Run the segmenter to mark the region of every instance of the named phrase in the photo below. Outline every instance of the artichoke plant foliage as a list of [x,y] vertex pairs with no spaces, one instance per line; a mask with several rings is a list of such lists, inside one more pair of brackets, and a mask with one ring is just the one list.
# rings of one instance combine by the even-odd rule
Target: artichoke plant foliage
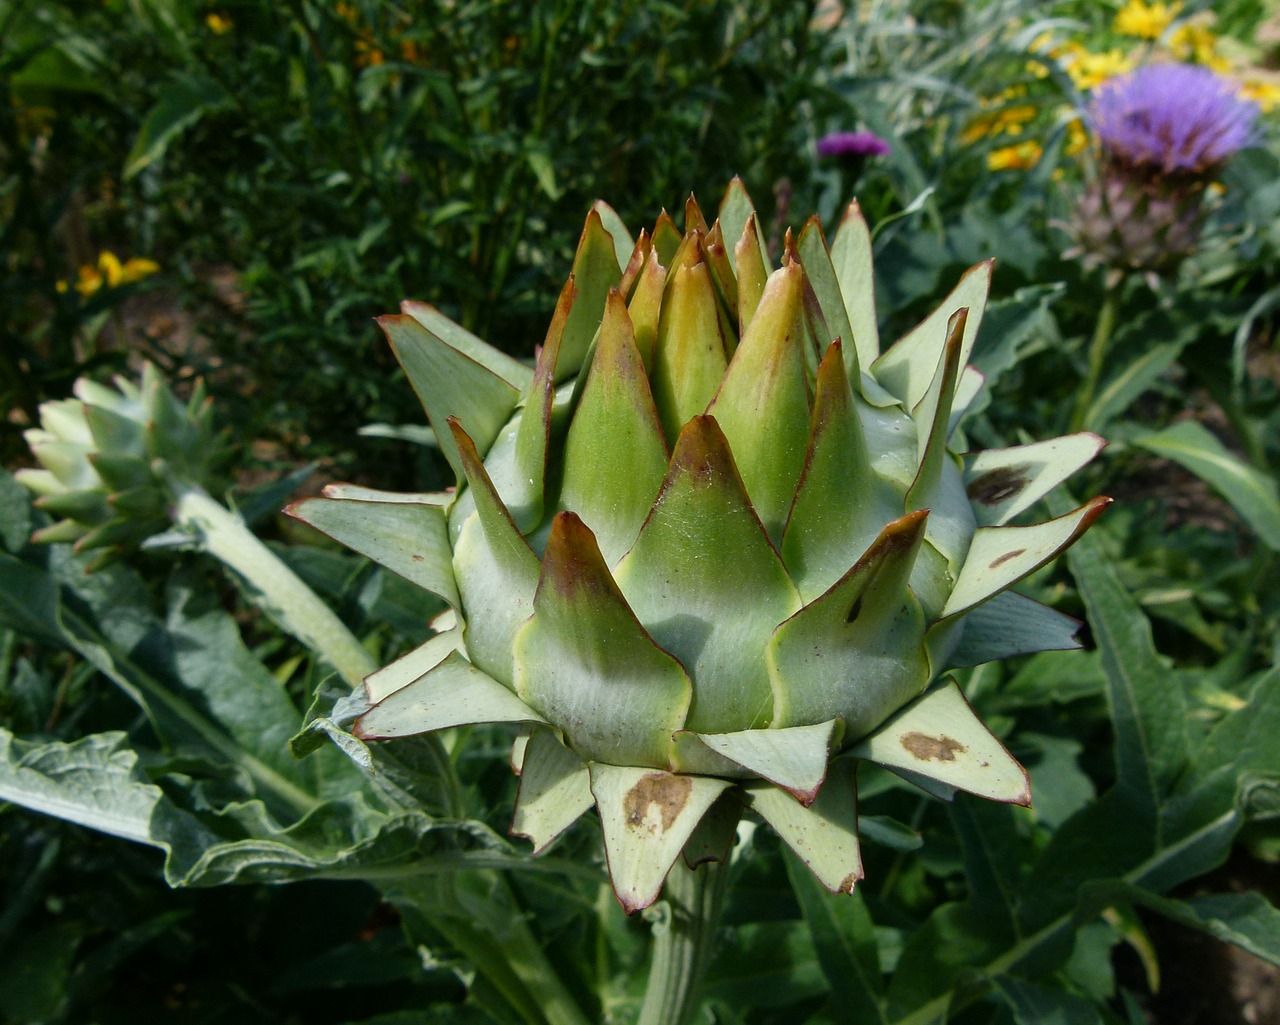
[[1102,439],[1086,433],[1000,450],[967,454],[960,425],[981,394],[983,377],[967,365],[988,293],[991,263],[975,266],[923,323],[882,351],[874,309],[870,233],[854,202],[829,246],[815,217],[787,245],[775,269],[746,189],[733,181],[711,226],[691,198],[682,234],[666,213],[634,242],[615,212],[599,202],[588,215],[569,279],[532,368],[495,350],[427,305],[411,302],[380,321],[457,475],[457,488],[441,494],[398,494],[341,484],[291,507],[292,514],[440,596],[450,605],[431,640],[367,678],[368,706],[353,728],[364,739],[396,738],[477,723],[523,723],[511,760],[521,778],[512,831],[542,850],[593,805],[598,811],[613,889],[628,912],[653,903],[674,861],[724,860],[743,809],[767,822],[831,891],[849,891],[861,876],[854,771],[865,758],[944,798],[961,789],[1007,803],[1029,803],[1028,775],[977,717],[945,670],[1027,652],[1075,647],[1076,621],[1007,589],[1073,543],[1109,501],[1100,497],[1062,517],[1032,524],[1010,522],[1098,452]]

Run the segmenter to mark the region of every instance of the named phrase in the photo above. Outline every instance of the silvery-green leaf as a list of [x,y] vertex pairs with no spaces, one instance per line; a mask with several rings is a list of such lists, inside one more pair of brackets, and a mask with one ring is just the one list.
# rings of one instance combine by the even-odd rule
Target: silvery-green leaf
[[367,677],[364,682],[365,691],[370,702],[375,703],[418,679],[441,662],[451,653],[458,652],[463,654],[461,631],[455,628],[437,634],[422,644]]
[[837,718],[817,724],[764,730],[750,730],[721,734],[692,734],[706,747],[787,791],[804,804],[811,804],[821,788],[826,775],[830,752],[837,746],[843,730],[843,722]]
[[965,667],[1041,651],[1073,650],[1081,646],[1075,636],[1082,625],[1080,621],[1024,596],[1011,591],[1003,591],[958,618],[939,625],[942,630],[955,623],[962,628],[959,642],[946,661],[948,667]]

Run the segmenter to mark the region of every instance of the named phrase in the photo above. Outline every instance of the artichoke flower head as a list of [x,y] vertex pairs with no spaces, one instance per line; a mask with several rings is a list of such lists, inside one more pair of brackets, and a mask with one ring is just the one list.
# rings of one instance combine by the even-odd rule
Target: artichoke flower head
[[963,457],[949,447],[984,381],[967,363],[989,288],[990,262],[971,269],[937,311],[882,353],[874,314],[870,237],[855,202],[828,248],[819,220],[810,219],[773,269],[748,195],[735,179],[711,227],[691,198],[682,235],[666,213],[635,241],[607,205],[590,211],[569,277],[533,369],[496,351],[430,307],[412,302],[380,321],[457,475],[458,489],[444,494],[392,494],[343,484],[291,507],[294,515],[444,598],[454,610],[435,637],[366,680],[370,708],[355,723],[356,736],[387,739],[487,721],[527,724],[512,759],[522,777],[512,831],[542,850],[593,804],[598,810],[613,889],[628,912],[652,903],[675,859],[724,859],[743,805],[768,822],[832,891],[848,891],[860,877],[854,771],[858,758],[872,760],[943,797],[961,789],[1015,804],[1029,802],[1027,775],[941,673],[1018,653],[1072,647],[1077,622],[1006,589],[1068,546],[1099,514],[1107,498],[1041,524],[1008,522],[1096,454],[1102,441],[1089,433]]

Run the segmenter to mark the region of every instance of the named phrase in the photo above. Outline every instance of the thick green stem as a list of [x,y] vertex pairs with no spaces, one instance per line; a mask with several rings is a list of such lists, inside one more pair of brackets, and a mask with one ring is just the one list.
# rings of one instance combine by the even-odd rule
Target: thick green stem
[[260,603],[276,622],[331,663],[347,682],[355,687],[379,667],[372,656],[326,604],[250,531],[243,521],[197,486],[171,482],[175,500],[173,515],[175,523],[194,530],[199,536],[203,550],[222,561],[255,589]]
[[1069,428],[1074,432],[1082,430],[1093,402],[1101,376],[1106,354],[1114,327],[1119,305],[1118,288],[1106,290],[1097,319],[1088,354],[1088,367],[1085,381],[1077,395]]
[[656,926],[652,963],[638,1025],[683,1025],[693,1011],[702,974],[710,958],[728,874],[727,865],[711,862],[690,870],[679,857],[664,886],[664,900],[670,916]]

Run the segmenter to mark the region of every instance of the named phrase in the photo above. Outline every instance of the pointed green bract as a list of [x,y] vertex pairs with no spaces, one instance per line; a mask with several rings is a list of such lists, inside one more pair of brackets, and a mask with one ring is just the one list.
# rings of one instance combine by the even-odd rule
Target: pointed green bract
[[1097,498],[1071,513],[1043,523],[1025,527],[984,527],[976,531],[962,570],[941,613],[943,618],[961,613],[1003,590],[1044,564],[1068,546],[1095,521],[1110,502],[1109,498]]
[[515,689],[526,702],[567,733],[570,745],[583,759],[664,768],[670,760],[671,735],[684,724],[692,694],[692,683],[679,663],[656,645],[635,617],[609,573],[590,530],[571,512],[555,516],[544,556],[532,617],[515,637]]
[[456,609],[460,603],[453,575],[452,560],[444,510],[438,505],[312,498],[293,503],[287,510],[289,515],[309,525],[423,588],[438,595]]
[[886,522],[900,513],[901,497],[871,469],[866,444],[845,370],[840,344],[832,343],[818,370],[806,461],[781,546],[782,557],[804,600],[810,601],[825,591],[864,553]]
[[442,662],[452,653],[462,653],[461,631],[455,628],[437,634],[422,644],[367,677],[364,682],[365,692],[370,702],[375,704],[423,676]]
[[769,275],[769,263],[764,242],[759,231],[756,216],[753,212],[749,217],[740,237],[733,247],[738,283],[738,313],[740,335],[746,333],[764,292]]
[[636,767],[590,764],[591,789],[600,814],[607,860],[615,894],[628,914],[648,906],[656,899],[668,872],[703,815],[730,784],[726,780],[661,772]]
[[1006,449],[981,451],[968,460],[965,473],[967,493],[974,505],[979,523],[983,525],[1002,525],[1030,507],[1053,488],[1094,458],[1106,443],[1103,439],[1093,433],[1081,433]]
[[787,791],[803,804],[811,804],[821,788],[827,772],[828,760],[843,731],[843,722],[837,718],[811,725],[765,730],[756,729],[725,734],[692,734],[706,747]]
[[[725,191],[719,207],[718,217],[726,247],[728,257],[736,275],[741,276],[736,257],[736,246],[750,222],[753,234],[759,234],[754,218],[755,210],[754,205],[745,187],[739,178],[735,177],[731,181]],[[758,244],[763,250],[763,239],[758,237]]]
[[521,762],[519,792],[510,834],[530,839],[534,845],[533,854],[539,854],[593,804],[589,771],[580,758],[562,745],[550,729],[536,727],[529,735]]
[[746,788],[751,807],[770,825],[814,874],[826,889],[833,893],[850,893],[863,874],[858,835],[855,769],[851,760],[841,759],[832,764],[828,778],[817,798],[809,807],[802,806],[793,796],[767,784],[754,784]]
[[660,262],[656,249],[650,252],[640,273],[628,305],[628,312],[633,327],[635,343],[647,374],[652,372],[662,304],[665,291],[666,270]]
[[1053,650],[1072,650],[1082,646],[1075,636],[1082,625],[1080,621],[1012,591],[1003,591],[956,619],[939,625],[938,629],[945,629],[952,621],[963,627],[958,643],[946,661],[949,667],[967,667],[1024,654]]
[[515,387],[466,353],[451,346],[412,317],[404,314],[379,317],[378,321],[420,400],[444,453],[460,482],[463,477],[460,455],[446,423],[450,417],[458,419],[479,447],[487,450],[514,410],[520,394]]
[[431,305],[413,300],[407,300],[401,304],[401,312],[412,319],[451,348],[484,367],[507,384],[518,393],[526,392],[532,379],[532,369],[485,342],[453,321]]
[[772,717],[772,697],[768,675],[760,656],[772,626],[798,610],[800,598],[748,502],[723,434],[712,417],[700,416],[691,420],[680,434],[660,496],[634,547],[619,564],[614,575],[624,595],[657,643],[673,655],[699,683],[686,727],[697,732],[714,733],[767,726]]
[[777,726],[800,725],[841,718],[850,739],[862,736],[929,682],[929,667],[923,644],[925,622],[919,604],[907,585],[925,530],[927,513],[912,513],[886,526],[871,548],[832,588],[777,628],[767,648],[766,659],[774,687]]
[[588,215],[575,256],[571,276],[576,286],[577,296],[564,327],[560,358],[554,379],[559,382],[577,373],[583,364],[599,323],[609,291],[617,287],[621,280],[621,264],[616,254],[613,238],[605,228],[597,211],[593,209]]
[[673,269],[659,325],[652,374],[653,396],[667,440],[674,439],[688,420],[704,412],[716,394],[727,365],[726,349],[717,308],[718,302],[707,265],[700,263]]
[[656,222],[652,236],[654,249],[658,256],[660,262],[665,266],[670,267],[677,251],[680,247],[684,237],[668,213],[663,209]]
[[613,566],[632,545],[656,497],[666,472],[668,454],[641,358],[632,339],[630,320],[620,294],[613,292],[607,305],[593,362],[565,442],[560,506],[577,512],[594,532],[606,562]]
[[879,337],[876,313],[872,260],[871,235],[855,199],[845,210],[831,248],[831,258],[845,306],[846,315],[852,331],[852,338],[844,338],[845,344],[856,350],[849,358],[852,367],[855,355],[857,366],[870,368],[879,355]]
[[504,494],[505,504],[518,529],[523,533],[531,531],[542,519],[556,375],[567,322],[571,319],[577,293],[572,275],[562,291],[541,351],[516,435],[514,453],[514,473],[510,477],[511,486]]
[[803,465],[810,422],[810,403],[800,320],[805,273],[794,263],[776,272],[770,279],[751,325],[739,344],[708,413],[715,417],[726,437],[752,505],[772,540],[779,544]]
[[1030,783],[1025,771],[973,711],[953,680],[935,687],[904,708],[853,749],[854,754],[894,770],[904,770],[924,776],[950,787],[1002,802],[1024,805],[1030,804]]
[[599,218],[603,227],[613,240],[615,256],[618,267],[626,267],[634,248],[635,242],[622,219],[610,205],[602,200],[597,200],[592,206],[592,210]]
[[812,287],[827,327],[830,338],[818,339],[822,349],[837,337],[845,343],[846,370],[851,379],[860,373],[857,358],[856,339],[850,322],[836,271],[819,219],[814,215],[804,226],[797,241],[797,250],[806,276]]
[[363,739],[382,739],[417,735],[468,724],[494,722],[541,722],[541,718],[523,703],[506,687],[478,669],[457,652],[453,652],[417,680],[391,693],[356,721],[353,734]]
[[454,544],[454,573],[466,619],[464,634],[467,651],[475,664],[506,682],[513,679],[512,643],[517,631],[531,613],[539,572],[539,563],[507,513],[470,438],[453,419],[449,425],[475,505],[475,512],[466,519]]
[[911,409],[923,398],[932,380],[947,338],[946,327],[956,312],[964,307],[969,310],[960,351],[960,365],[966,363],[973,346],[985,307],[991,279],[992,261],[988,260],[968,270],[957,286],[936,310],[877,359],[871,369],[876,379]]

